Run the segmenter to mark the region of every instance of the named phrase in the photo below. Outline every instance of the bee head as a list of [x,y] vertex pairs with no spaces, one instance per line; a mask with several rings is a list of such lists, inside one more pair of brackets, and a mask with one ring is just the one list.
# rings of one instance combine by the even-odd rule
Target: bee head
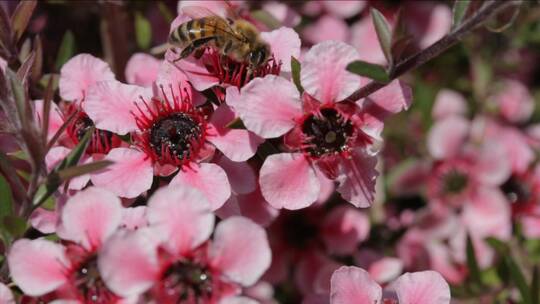
[[256,46],[255,46],[249,54],[248,57],[248,61],[251,66],[256,67],[257,67],[267,62],[267,61],[270,56],[270,48],[265,44],[260,44]]

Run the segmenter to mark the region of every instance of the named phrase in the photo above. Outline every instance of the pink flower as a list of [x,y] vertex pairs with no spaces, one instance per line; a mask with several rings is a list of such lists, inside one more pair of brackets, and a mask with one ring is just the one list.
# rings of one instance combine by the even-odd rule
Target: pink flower
[[411,99],[410,89],[399,81],[395,81],[367,98],[354,103],[340,102],[361,86],[360,77],[346,71],[345,66],[358,58],[358,54],[354,48],[343,43],[335,42],[324,42],[313,47],[306,55],[302,63],[301,81],[305,91],[301,96],[294,84],[282,77],[271,75],[255,79],[241,89],[240,95],[234,87],[227,90],[227,103],[233,107],[249,130],[264,138],[272,138],[284,136],[284,142],[287,152],[268,156],[261,169],[259,180],[263,196],[274,208],[299,209],[309,206],[316,200],[320,192],[320,182],[316,175],[315,166],[329,178],[339,182],[338,192],[347,200],[358,207],[368,207],[374,199],[376,153],[372,144],[379,139],[383,126],[383,119],[391,113],[395,113],[407,108]]
[[[113,149],[106,158],[116,163],[106,170],[92,176],[92,183],[107,188],[122,197],[132,198],[137,196],[150,188],[154,176],[168,176],[180,169],[170,184],[188,184],[198,189],[207,196],[214,210],[222,206],[231,194],[231,188],[225,171],[218,165],[207,162],[214,154],[217,147],[226,157],[235,162],[245,161],[253,155],[262,140],[248,131],[239,129],[230,129],[226,126],[235,119],[234,114],[227,105],[222,105],[214,110],[210,107],[202,108],[193,104],[193,95],[184,75],[168,62],[163,62],[157,77],[161,92],[153,97],[149,89],[123,84],[119,82],[101,82],[90,93],[84,108],[100,128],[121,134],[133,133],[133,146]],[[112,117],[111,112],[117,113]]]
[[407,273],[401,276],[391,285],[396,295],[397,301],[391,298],[385,298],[383,301],[383,292],[381,287],[370,277],[369,273],[360,268],[352,266],[343,266],[333,273],[331,280],[331,289],[330,304],[352,304],[375,303],[375,304],[386,303],[417,304],[446,304],[450,303],[450,289],[448,285],[441,275],[433,271],[428,271],[411,273]]
[[156,80],[161,65],[161,61],[152,56],[144,53],[136,53],[130,57],[126,65],[125,74],[126,79],[129,84],[133,84],[141,86],[150,87]]
[[[300,40],[297,33],[290,28],[284,27],[268,32],[261,32],[261,38],[270,45],[271,57],[266,64],[248,72],[248,63],[238,62],[226,56],[222,56],[220,52],[213,48],[209,47],[204,49],[204,53],[200,56],[196,58],[192,55],[185,59],[178,61],[178,57],[181,50],[177,49],[173,49],[168,51],[165,57],[168,61],[173,62],[179,69],[185,73],[195,89],[199,91],[203,91],[207,89],[211,89],[219,101],[224,101],[224,88],[231,86],[235,86],[239,88],[243,86],[254,78],[263,77],[268,74],[277,75],[281,72],[289,72],[290,68],[291,56],[298,58],[300,54]],[[181,2],[182,7],[179,11],[179,16],[171,23],[171,31],[184,22],[193,18],[192,17],[189,10],[185,12],[185,8]],[[215,10],[218,15],[224,16],[226,14],[221,9],[216,7]],[[192,3],[186,5],[193,9]],[[210,2],[204,6],[212,6]],[[205,14],[202,10],[200,14]]]
[[0,303],[3,304],[14,304],[16,303],[12,292],[5,284],[1,283],[0,284]]
[[103,189],[92,187],[78,193],[70,199],[62,211],[60,223],[57,233],[65,245],[60,244],[40,238],[35,240],[23,239],[16,241],[10,249],[7,259],[13,280],[26,295],[49,300],[58,299],[68,299],[83,303],[90,301],[98,303],[121,303],[122,299],[105,287],[97,267],[97,256],[101,249],[102,244],[118,229],[122,222],[122,212],[123,208],[119,199],[111,193]]
[[488,102],[493,102],[498,108],[500,116],[511,123],[518,123],[527,121],[533,113],[534,105],[534,100],[529,91],[521,82],[508,79],[503,82],[496,94],[489,98]]
[[[109,240],[99,258],[99,267],[109,288],[121,295],[128,297],[142,295],[152,303],[176,303],[183,298],[189,303],[194,303],[195,299],[203,300],[207,303],[217,303],[220,299],[237,295],[241,287],[253,285],[270,265],[271,255],[265,231],[249,220],[241,217],[232,217],[221,222],[214,228],[214,217],[211,212],[210,205],[203,194],[196,190],[185,187],[179,188],[168,187],[159,189],[149,200],[147,214],[150,227],[130,233],[119,233]],[[214,236],[213,241],[208,240],[214,230]]]

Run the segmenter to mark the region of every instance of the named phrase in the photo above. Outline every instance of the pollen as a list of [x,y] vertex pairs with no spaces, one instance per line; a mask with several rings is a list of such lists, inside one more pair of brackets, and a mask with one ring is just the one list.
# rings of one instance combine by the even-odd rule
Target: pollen
[[199,141],[202,132],[201,127],[190,115],[183,113],[173,113],[166,117],[164,117],[155,123],[152,127],[150,133],[150,144],[158,155],[163,155],[163,153],[170,153],[172,157],[182,160],[190,157],[194,147]]
[[313,157],[319,157],[330,154],[337,154],[349,150],[349,142],[354,133],[354,129],[350,120],[346,118],[335,109],[331,108],[323,108],[317,113],[310,114],[304,121],[302,125],[302,131],[305,136],[305,149],[308,154]]

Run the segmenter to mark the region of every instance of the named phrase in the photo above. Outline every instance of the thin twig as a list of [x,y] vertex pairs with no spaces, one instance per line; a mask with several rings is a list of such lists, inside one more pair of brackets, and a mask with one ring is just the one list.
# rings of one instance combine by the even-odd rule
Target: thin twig
[[[409,71],[419,67],[442,53],[460,41],[466,35],[486,21],[496,12],[510,5],[515,5],[515,1],[497,0],[493,0],[485,3],[477,12],[467,19],[462,22],[461,25],[456,28],[450,33],[439,40],[427,48],[397,63],[390,73],[389,78],[392,80],[397,78]],[[361,88],[349,96],[344,100],[351,101],[356,101],[367,96],[384,87],[386,84],[374,81],[372,81],[365,86]]]

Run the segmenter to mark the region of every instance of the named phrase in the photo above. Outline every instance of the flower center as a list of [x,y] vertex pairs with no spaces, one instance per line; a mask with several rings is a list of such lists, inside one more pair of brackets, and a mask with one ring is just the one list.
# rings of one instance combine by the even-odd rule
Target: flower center
[[188,113],[173,113],[155,122],[151,128],[150,133],[150,144],[156,153],[163,159],[170,159],[182,161],[191,158],[198,151],[200,147],[199,143],[201,138],[202,132],[201,127],[197,121],[192,118]]
[[532,201],[534,195],[532,190],[529,184],[525,181],[521,181],[513,176],[501,186],[502,189],[511,203],[527,203]]
[[305,143],[306,147],[306,152],[313,157],[320,157],[329,154],[337,154],[348,150],[349,148],[348,142],[350,137],[354,134],[354,129],[350,120],[344,117],[336,110],[332,108],[320,109],[320,115],[312,114],[305,119],[302,125],[302,131],[306,137]]
[[93,256],[80,265],[74,275],[75,286],[85,300],[84,303],[98,303],[100,304],[113,303],[119,298],[108,289],[100,276],[97,265],[97,257]]
[[213,282],[211,274],[207,268],[198,264],[188,261],[180,261],[171,265],[165,272],[162,279],[162,287],[165,292],[160,295],[167,298],[159,299],[168,303],[172,301],[175,303],[180,300],[185,301],[190,301],[210,298],[212,296],[213,288]]
[[[97,153],[104,154],[108,153],[111,149],[119,145],[120,139],[111,132],[105,130],[95,129],[91,137],[90,141],[86,150],[86,152],[90,154]],[[73,141],[73,142],[78,143],[84,136],[88,130],[95,126],[92,120],[84,113],[80,112],[77,117],[71,125],[67,128],[67,132]],[[68,110],[68,112],[72,110]]]
[[468,179],[467,175],[457,170],[450,170],[443,178],[443,193],[450,194],[457,194],[464,190],[468,183]]

